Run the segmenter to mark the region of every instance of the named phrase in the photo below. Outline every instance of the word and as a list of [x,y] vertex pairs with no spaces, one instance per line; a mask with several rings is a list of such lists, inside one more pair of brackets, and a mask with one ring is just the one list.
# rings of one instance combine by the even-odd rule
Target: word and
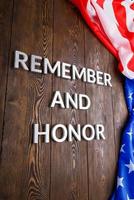
[[60,106],[62,108],[67,108],[67,109],[71,107],[72,108],[76,109],[85,110],[89,109],[89,108],[91,104],[91,102],[88,96],[84,94],[76,94],[75,92],[75,94],[71,96],[68,92],[66,93],[64,93],[64,97],[63,98],[60,92],[61,91],[56,91],[54,94],[54,96],[52,100],[52,102],[50,106],[51,107],[53,108],[56,105]]

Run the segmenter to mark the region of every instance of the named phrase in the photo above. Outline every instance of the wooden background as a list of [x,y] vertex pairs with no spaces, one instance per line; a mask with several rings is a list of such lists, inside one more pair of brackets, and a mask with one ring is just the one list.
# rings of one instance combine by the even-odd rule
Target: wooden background
[[[127,114],[123,92],[122,79],[117,69],[117,63],[113,57],[94,36],[88,28],[84,21],[77,10],[69,1],[63,0],[1,0],[0,3],[0,200],[100,200],[107,200],[113,189],[116,172],[116,168],[120,139],[122,129],[126,120]],[[13,70],[13,54],[14,50],[20,50],[29,54],[33,53],[39,55],[48,57],[52,63],[58,60],[74,64],[80,67],[84,66],[89,67],[110,73],[112,77],[113,88],[87,84],[80,81],[76,81],[64,80],[51,75],[44,75],[29,73],[24,70]],[[78,123],[82,124],[91,123],[91,124],[102,123],[105,125],[105,131],[106,141],[78,142],[74,140],[72,143],[66,142],[61,144],[53,142],[48,144],[40,143],[37,145],[32,144],[32,136],[31,125],[36,122],[53,124],[60,123],[66,124],[70,123],[74,125]],[[53,92],[57,90],[62,92],[79,93],[85,93],[91,98],[92,104],[91,108],[87,111],[80,111],[72,109],[65,110],[56,108],[50,109],[48,105],[51,99]]]

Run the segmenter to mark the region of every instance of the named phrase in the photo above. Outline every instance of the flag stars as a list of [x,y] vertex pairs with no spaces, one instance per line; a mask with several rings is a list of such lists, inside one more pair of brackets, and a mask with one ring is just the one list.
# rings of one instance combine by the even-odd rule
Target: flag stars
[[129,135],[131,140],[132,140],[132,135],[133,135],[132,131],[128,131],[130,132],[125,133]]
[[128,98],[132,100],[133,98],[133,93],[130,93],[128,97]]
[[123,182],[124,177],[123,179],[123,177],[119,178],[121,177],[117,177],[117,188],[120,187],[124,187]]
[[128,166],[129,172],[128,171],[129,174],[134,171],[134,164],[130,159],[130,163],[125,165],[127,168]]
[[120,152],[125,153],[124,149],[125,145],[124,143],[121,147]]

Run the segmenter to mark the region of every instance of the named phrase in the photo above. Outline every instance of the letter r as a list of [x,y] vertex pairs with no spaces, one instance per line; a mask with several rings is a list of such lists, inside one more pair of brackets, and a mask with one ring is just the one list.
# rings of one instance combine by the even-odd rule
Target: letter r
[[26,63],[28,59],[28,55],[26,53],[19,51],[15,51],[15,57],[14,64],[14,68],[18,69],[20,66],[25,70],[29,71],[27,70],[29,70],[26,64]]

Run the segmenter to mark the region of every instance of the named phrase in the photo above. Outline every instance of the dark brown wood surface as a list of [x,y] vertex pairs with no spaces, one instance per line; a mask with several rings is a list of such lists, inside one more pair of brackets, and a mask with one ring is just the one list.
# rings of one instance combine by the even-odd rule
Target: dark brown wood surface
[[[114,57],[110,54],[89,29],[80,15],[77,9],[67,0],[1,0],[0,3],[0,200],[107,200],[113,189],[116,175],[116,168],[120,141],[121,133],[125,123],[127,115],[123,92],[123,79],[120,75],[117,69],[117,63]],[[52,75],[44,75],[27,72],[23,70],[17,70],[13,69],[13,51],[20,50],[30,54],[40,55],[48,58],[53,63],[58,60],[77,65],[78,68],[87,67],[106,72],[112,75],[113,88],[87,84],[79,80],[75,81],[66,80]],[[103,141],[79,142],[74,139],[72,143],[66,142],[60,144],[52,141],[48,144],[43,143],[41,139],[38,145],[32,144],[32,123],[44,124],[49,123],[53,125],[59,123],[75,125],[79,123],[83,125],[88,123],[92,124],[103,123],[105,127],[105,132],[106,140]],[[69,92],[70,94],[79,93],[87,94],[91,98],[92,106],[88,111],[83,111],[72,109],[61,109],[57,107],[52,109],[48,106],[51,100],[53,92],[57,90],[64,92]]]

